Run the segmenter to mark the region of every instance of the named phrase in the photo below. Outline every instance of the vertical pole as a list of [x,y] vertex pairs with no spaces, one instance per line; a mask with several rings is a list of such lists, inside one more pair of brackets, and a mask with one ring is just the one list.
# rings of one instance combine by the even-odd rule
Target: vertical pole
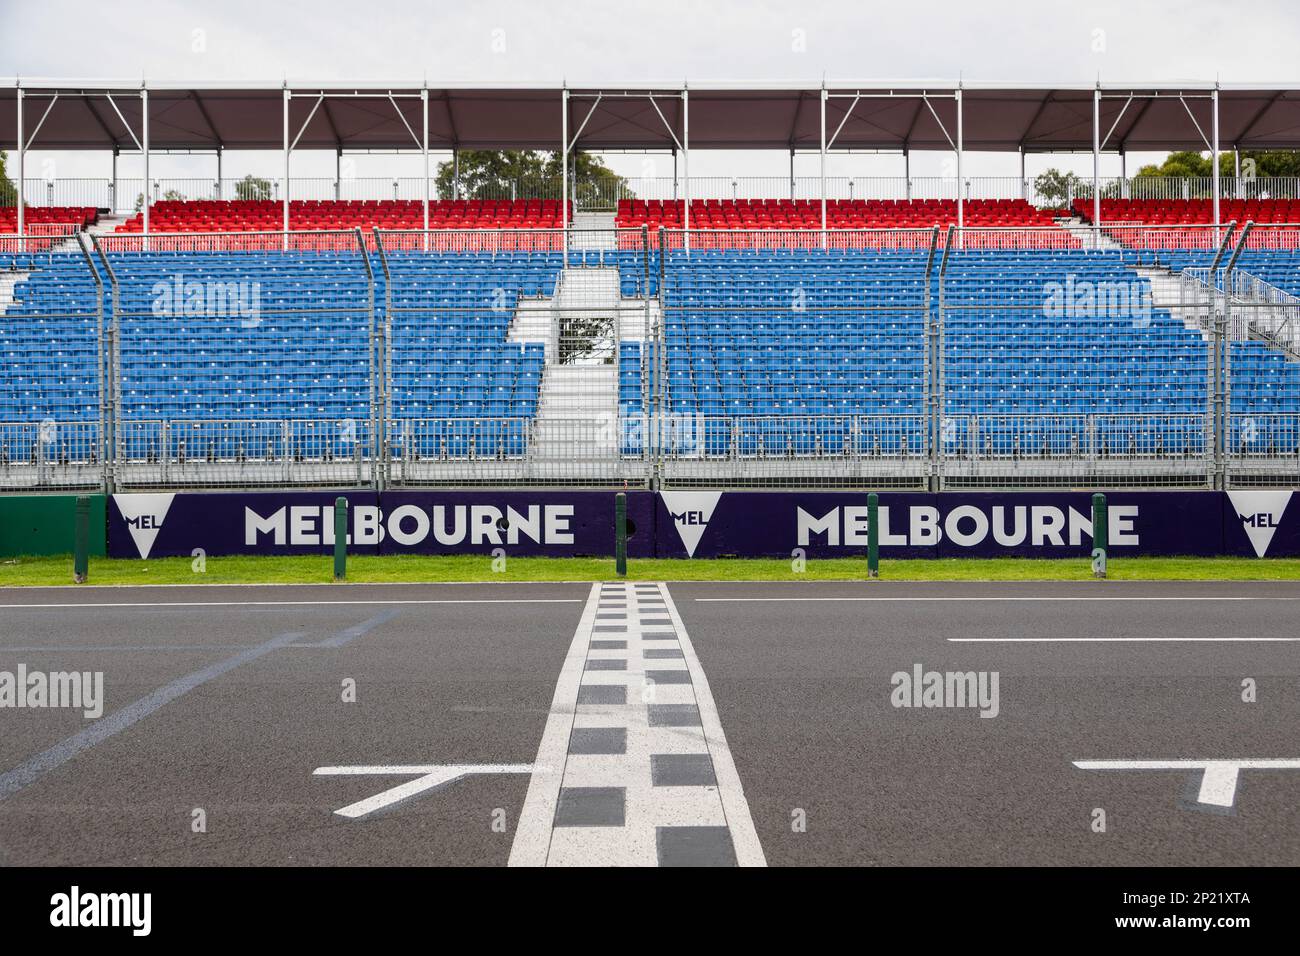
[[291,93],[286,85],[283,91],[282,129],[283,133],[283,176],[284,188],[282,198],[282,217],[283,223],[282,246],[284,250],[288,250],[288,235],[290,227],[290,151],[289,128],[290,106]]
[[216,198],[219,200],[223,198],[222,182],[223,172],[223,148],[219,145],[216,149]]
[[25,232],[25,204],[24,200],[25,156],[26,148],[24,121],[24,91],[20,85],[17,89],[16,94],[18,163],[17,172],[17,189],[16,196],[17,218],[18,252],[24,251],[23,237]]
[[1130,191],[1127,173],[1127,150],[1121,146],[1119,151],[1121,168],[1121,195],[1118,197],[1126,200],[1130,198]]
[[685,87],[682,92],[683,110],[683,156],[684,200],[684,247],[689,253],[690,243],[690,222],[691,188],[689,164],[690,149],[689,144],[689,91]]
[[678,177],[678,157],[675,145],[672,150],[673,170],[673,183],[672,198],[674,202],[677,200],[679,184]]
[[1092,497],[1092,508],[1093,560],[1092,564],[1093,576],[1099,578],[1107,578],[1108,534],[1108,508],[1105,494],[1095,493]]
[[423,250],[428,252],[429,244],[428,232],[430,223],[429,142],[429,115],[428,92],[427,87],[421,90],[422,126],[422,165],[424,185],[423,192],[423,229],[425,234],[423,238]]
[[334,198],[336,202],[341,200],[341,166],[342,146],[336,147],[336,174],[334,186]]
[[111,164],[110,207],[110,214],[115,214],[119,208],[119,193],[118,170],[119,148],[115,146],[112,151]]
[[1092,121],[1093,165],[1093,249],[1100,247],[1101,198],[1099,164],[1100,166],[1100,111],[1101,95],[1099,86],[1094,89]]
[[1234,198],[1239,199],[1244,198],[1244,190],[1242,189],[1241,178],[1240,153],[1238,145],[1234,144],[1233,150],[1234,164],[1234,188],[1233,192]]
[[334,538],[333,577],[336,582],[344,581],[346,577],[347,535],[347,519],[348,501],[344,496],[336,497],[334,508]]
[[820,184],[821,210],[822,248],[826,249],[828,244],[827,223],[826,165],[827,157],[826,112],[828,93],[823,82],[820,100]]
[[147,237],[150,231],[150,198],[151,194],[150,171],[150,135],[148,89],[142,84],[141,94],[142,112],[142,136],[141,141],[143,165],[142,214],[143,212],[142,224],[143,232],[146,238],[142,240],[142,248],[147,251],[149,241]]
[[561,193],[563,265],[568,266],[569,225],[568,200],[568,132],[569,92],[566,86],[562,91],[562,116],[561,125],[562,147],[561,153],[562,187]]
[[792,202],[796,197],[795,168],[795,150],[792,145],[789,151],[789,195]]
[[905,182],[905,197],[909,203],[912,199],[912,183],[910,169],[910,149],[905,146],[903,150]]
[[619,577],[627,577],[627,523],[626,518],[627,498],[625,493],[620,492],[615,495],[615,550],[616,572]]
[[89,526],[90,500],[88,496],[83,495],[77,497],[75,511],[74,544],[74,583],[79,584],[85,583],[88,578]]
[[872,578],[879,578],[879,538],[878,515],[878,496],[875,492],[868,494],[868,576]]
[[1220,157],[1220,141],[1219,92],[1217,80],[1212,94],[1212,141],[1211,145],[1212,161],[1213,217],[1215,227],[1215,238],[1219,237],[1220,213],[1220,200],[1221,190],[1219,161]]
[[957,146],[956,155],[958,188],[957,211],[958,249],[964,248],[964,177],[963,173],[964,127],[962,91],[959,87],[955,92],[957,125]]
[[452,153],[453,167],[453,199],[461,199],[461,191],[459,171],[459,153],[458,146],[453,145]]

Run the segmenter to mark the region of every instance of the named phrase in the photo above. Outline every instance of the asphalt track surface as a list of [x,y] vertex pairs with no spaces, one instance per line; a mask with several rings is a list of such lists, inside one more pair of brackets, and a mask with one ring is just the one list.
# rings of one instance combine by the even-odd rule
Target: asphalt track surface
[[[1300,769],[1247,767],[1206,802],[1203,769],[1082,769],[1075,761],[1300,760],[1300,584],[875,584],[670,584],[666,592],[584,584],[0,589],[0,671],[103,671],[106,703],[98,721],[71,709],[0,709],[0,865],[500,865],[522,863],[632,863],[659,862],[765,862],[770,865],[1300,865]],[[923,670],[998,673],[998,715],[982,719],[975,708],[896,708],[892,677]],[[636,724],[643,672],[656,674],[671,710],[695,699],[703,729]],[[570,727],[628,724],[621,757],[583,756]],[[398,795],[370,813],[365,802],[444,764],[496,768]],[[628,704],[564,700],[567,692],[628,684]],[[664,639],[688,677],[668,678],[648,650]],[[590,633],[626,613],[632,634]],[[621,855],[635,828],[649,826],[649,843]],[[415,771],[317,774],[327,767]],[[693,758],[663,750],[710,753],[704,772]],[[656,813],[683,827],[669,840]],[[1247,679],[1257,687],[1255,703],[1241,700]],[[197,809],[206,817],[206,832],[193,832]],[[1105,811],[1105,832],[1094,832],[1097,809]],[[342,700],[347,681],[355,682],[355,702]]]

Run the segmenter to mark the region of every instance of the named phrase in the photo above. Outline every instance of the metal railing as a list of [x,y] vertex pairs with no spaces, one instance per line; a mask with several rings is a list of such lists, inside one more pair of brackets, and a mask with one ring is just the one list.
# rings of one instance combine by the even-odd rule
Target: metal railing
[[[1075,199],[1092,199],[1094,186],[1090,176],[969,176],[827,176],[824,194],[830,200],[1021,199],[1041,208],[1068,208]],[[691,176],[646,175],[584,178],[571,182],[570,199],[582,210],[613,210],[621,199],[682,200],[821,199],[822,179],[816,176]],[[141,177],[28,179],[24,182],[24,199],[30,206],[86,206],[124,213],[138,210],[145,200],[145,181]],[[294,177],[289,184],[290,200],[422,200],[427,189],[423,177],[395,176],[345,177]],[[151,177],[147,190],[150,203],[166,200],[282,200],[286,194],[281,177]],[[458,198],[492,200],[561,199],[562,177],[474,178],[467,175],[459,183],[430,179],[427,192],[434,199]],[[1101,177],[1100,186],[1102,198],[1161,201],[1208,199],[1214,194],[1212,177]],[[1300,199],[1300,177],[1250,177],[1220,177],[1220,193],[1222,200]],[[0,191],[0,206],[14,206],[17,194],[13,187]]]

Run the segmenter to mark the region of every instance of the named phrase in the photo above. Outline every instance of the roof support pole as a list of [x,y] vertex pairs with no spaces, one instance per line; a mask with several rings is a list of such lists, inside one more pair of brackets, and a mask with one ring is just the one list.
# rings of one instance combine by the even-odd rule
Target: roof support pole
[[1100,248],[1101,197],[1100,184],[1100,110],[1101,96],[1100,87],[1094,88],[1092,129],[1093,137],[1093,174],[1092,178],[1093,194],[1093,248]]
[[428,91],[426,86],[421,92],[422,128],[422,165],[423,187],[423,228],[424,232],[423,247],[426,252],[429,248],[430,206],[429,132],[429,114]]
[[150,137],[148,92],[146,87],[142,84],[141,92],[142,114],[142,131],[141,144],[143,163],[143,174],[142,207],[143,217],[142,228],[144,236],[142,240],[142,248],[147,251],[149,245],[151,192],[150,169]]
[[223,198],[222,184],[223,148],[219,145],[216,149],[216,194],[215,198],[219,200]]
[[336,147],[336,174],[334,184],[334,197],[335,201],[341,200],[341,166],[342,146]]
[[1239,199],[1244,198],[1244,191],[1241,185],[1241,176],[1240,153],[1238,146],[1235,143],[1233,148],[1234,164],[1234,198]]
[[910,158],[910,148],[905,146],[903,149],[905,186],[905,198],[910,202],[912,199],[912,186]]
[[110,206],[110,214],[115,214],[119,208],[118,199],[119,188],[118,177],[118,170],[119,148],[114,145],[111,156]]
[[289,123],[291,92],[286,86],[283,91],[282,123],[283,137],[283,179],[282,212],[283,231],[282,236],[282,248],[287,251],[288,247],[288,235],[290,227],[290,155],[291,149],[289,135]]
[[1212,109],[1211,157],[1212,163],[1213,217],[1217,237],[1220,221],[1220,204],[1221,192],[1220,169],[1220,128],[1219,105],[1219,91],[1217,81],[1211,97]]
[[690,150],[689,143],[689,91],[685,87],[682,92],[683,114],[683,167],[684,189],[684,247],[689,253],[690,243],[690,222],[691,188],[689,165]]
[[569,141],[568,130],[569,92],[566,86],[562,92],[562,120],[561,124],[562,142],[561,168],[562,172],[562,189],[561,193],[562,223],[563,264],[567,268],[568,260],[568,238],[569,234],[568,197],[568,145]]
[[1028,197],[1028,186],[1026,176],[1026,156],[1023,146],[1018,148],[1019,155],[1020,179],[1020,198],[1027,201]]
[[25,150],[26,145],[24,123],[24,92],[20,84],[17,89],[16,109],[17,113],[17,135],[18,155],[16,200],[17,216],[18,252],[24,251],[23,237],[25,230],[25,204],[24,200]]
[[789,196],[792,201],[796,198],[795,177],[795,150],[793,146],[789,149]]
[[965,191],[963,169],[964,135],[963,101],[961,87],[955,91],[956,114],[956,165],[958,194],[957,201],[957,242],[959,250],[964,247],[964,201]]
[[821,210],[821,244],[823,249],[827,249],[828,243],[827,227],[828,223],[827,210],[826,173],[827,149],[826,123],[827,91],[823,83],[820,98],[820,166],[819,170]]

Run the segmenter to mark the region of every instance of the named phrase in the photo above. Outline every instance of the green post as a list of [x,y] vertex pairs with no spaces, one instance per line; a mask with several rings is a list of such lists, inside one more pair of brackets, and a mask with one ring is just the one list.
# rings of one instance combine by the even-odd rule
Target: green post
[[615,544],[616,574],[621,577],[626,577],[627,573],[627,501],[625,493],[620,492],[615,495]]
[[1095,578],[1107,578],[1108,534],[1108,513],[1106,496],[1101,493],[1095,493],[1092,497],[1093,553],[1092,571]]
[[868,573],[870,578],[879,578],[879,542],[878,519],[878,495],[871,492],[868,496]]
[[340,496],[336,498],[334,509],[334,578],[336,582],[346,580],[347,532],[347,513],[348,503],[346,497]]
[[78,496],[76,502],[74,532],[74,584],[84,584],[88,579],[89,538],[90,516],[90,498],[86,496]]

